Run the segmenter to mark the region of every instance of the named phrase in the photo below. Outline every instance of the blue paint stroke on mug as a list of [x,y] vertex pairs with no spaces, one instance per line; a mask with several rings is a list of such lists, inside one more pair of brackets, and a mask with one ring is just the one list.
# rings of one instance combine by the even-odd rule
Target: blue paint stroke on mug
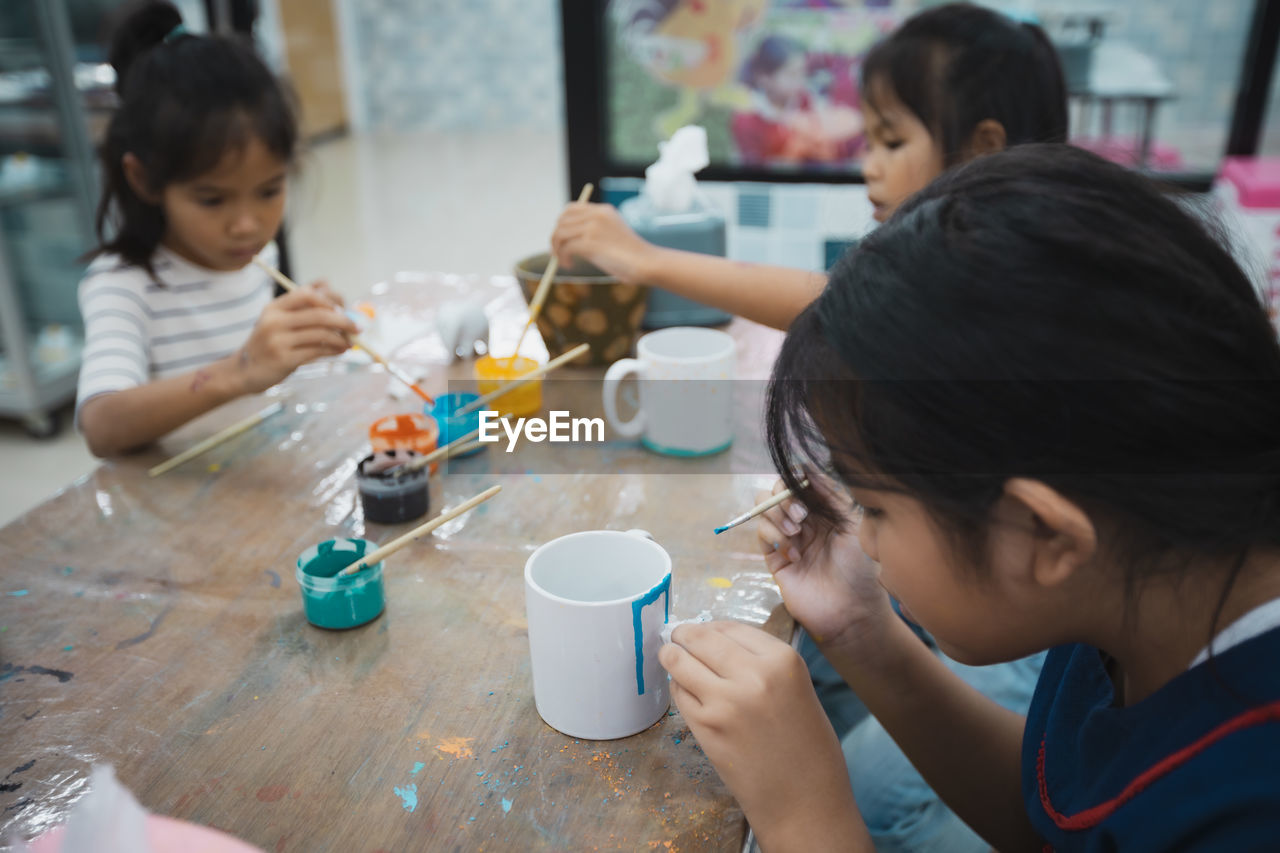
[[669,621],[670,588],[671,576],[669,572],[662,581],[641,598],[632,602],[637,684],[638,695],[644,695],[645,687],[643,670],[644,666],[642,612],[644,607],[657,601],[659,595],[665,595],[664,602],[664,625]]

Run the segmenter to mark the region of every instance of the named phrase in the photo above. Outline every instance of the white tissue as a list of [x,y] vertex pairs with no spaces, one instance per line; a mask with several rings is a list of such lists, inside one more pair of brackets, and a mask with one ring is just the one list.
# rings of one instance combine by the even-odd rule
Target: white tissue
[[673,631],[679,626],[685,624],[695,624],[708,622],[713,620],[711,612],[707,610],[703,610],[697,616],[686,619],[679,619],[671,621],[664,627],[660,634],[664,646],[672,642],[671,636]]
[[454,357],[469,357],[475,354],[478,344],[487,349],[489,326],[483,305],[477,302],[464,300],[452,300],[440,306],[436,315],[436,326],[446,350]]
[[688,125],[677,130],[668,142],[659,142],[660,158],[645,170],[644,193],[658,212],[675,213],[687,211],[693,206],[696,190],[695,173],[709,164],[706,129],[696,125]]
[[97,765],[92,768],[90,776],[90,792],[73,807],[69,815],[59,853],[150,853],[146,824],[147,814],[130,792],[117,781],[113,769],[107,765]]

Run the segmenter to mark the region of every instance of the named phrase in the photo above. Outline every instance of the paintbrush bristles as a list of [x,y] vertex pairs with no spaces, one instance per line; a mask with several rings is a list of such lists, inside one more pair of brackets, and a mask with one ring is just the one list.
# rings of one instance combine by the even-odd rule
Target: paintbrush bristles
[[405,547],[412,541],[430,532],[451,520],[465,513],[494,496],[502,489],[502,485],[495,485],[452,509],[445,511],[438,516],[387,544],[364,556],[338,573],[339,577],[354,574],[363,568],[375,565]]
[[[747,522],[789,499],[793,496],[793,492],[788,489],[774,495],[747,512],[735,518],[723,526],[715,529],[714,533],[717,535]],[[800,488],[808,488],[810,482],[806,479],[800,483]]]

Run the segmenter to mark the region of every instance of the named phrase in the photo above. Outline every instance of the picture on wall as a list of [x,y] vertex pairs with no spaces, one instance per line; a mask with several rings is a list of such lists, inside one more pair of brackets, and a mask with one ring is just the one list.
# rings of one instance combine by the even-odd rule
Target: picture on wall
[[609,0],[605,22],[607,148],[615,162],[642,165],[657,158],[657,143],[685,124],[699,124],[707,130],[712,165],[761,167],[780,170],[852,172],[866,143],[857,87],[862,60],[871,47],[921,6],[915,0]]

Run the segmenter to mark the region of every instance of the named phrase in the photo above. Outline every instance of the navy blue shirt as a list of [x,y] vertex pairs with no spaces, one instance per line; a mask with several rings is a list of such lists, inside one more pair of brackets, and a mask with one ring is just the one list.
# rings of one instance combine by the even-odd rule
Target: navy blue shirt
[[1062,646],[1049,651],[1028,715],[1022,750],[1022,789],[1029,816],[1049,851],[1280,851],[1280,631],[1278,627],[1215,655],[1210,661],[1191,668],[1131,707],[1116,707],[1113,687],[1098,649],[1081,645]]

